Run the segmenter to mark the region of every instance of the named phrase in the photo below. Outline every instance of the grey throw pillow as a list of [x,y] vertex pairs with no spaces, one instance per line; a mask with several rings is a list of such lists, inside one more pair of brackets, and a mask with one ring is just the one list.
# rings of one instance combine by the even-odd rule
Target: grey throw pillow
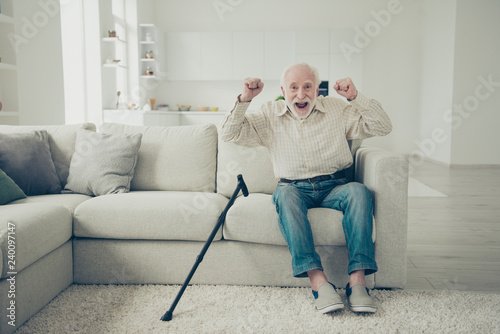
[[75,145],[75,151],[71,160],[69,172],[68,181],[63,192],[68,192],[79,193],[94,196],[109,194],[128,192],[130,189],[130,184],[134,173],[142,138],[142,134],[135,134],[131,135],[98,133],[86,130],[80,130],[77,134]]
[[50,151],[49,136],[46,130],[38,130],[32,132],[22,133],[0,134],[0,167],[23,191],[27,196],[60,193],[61,189],[60,181],[55,168]]

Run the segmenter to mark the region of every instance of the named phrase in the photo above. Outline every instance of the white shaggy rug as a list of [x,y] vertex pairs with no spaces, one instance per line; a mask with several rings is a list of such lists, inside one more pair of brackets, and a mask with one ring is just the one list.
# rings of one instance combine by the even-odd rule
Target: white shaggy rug
[[[245,286],[188,286],[174,312],[173,320],[166,322],[160,321],[161,316],[167,311],[181,286],[149,285],[72,285],[57,297],[15,333],[274,333],[467,333],[500,333],[500,294],[487,294],[458,291],[438,291],[434,292],[373,290],[372,295],[378,303],[378,311],[374,314],[354,314],[349,309],[323,316],[313,309],[313,298],[308,288],[249,287]],[[341,295],[345,300],[345,290],[340,290]]]

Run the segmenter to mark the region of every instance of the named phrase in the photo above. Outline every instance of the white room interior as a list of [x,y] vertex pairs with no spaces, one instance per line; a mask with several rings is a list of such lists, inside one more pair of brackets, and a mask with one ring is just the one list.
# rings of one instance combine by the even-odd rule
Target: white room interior
[[[281,71],[287,62],[307,60],[320,68],[324,80],[337,80],[336,76],[351,75],[362,93],[380,101],[391,118],[394,126],[392,133],[386,137],[367,140],[364,145],[375,146],[409,155],[413,166],[429,159],[444,165],[500,165],[499,133],[494,128],[499,121],[500,43],[496,35],[500,28],[500,3],[493,0],[469,1],[465,0],[423,1],[398,0],[332,1],[197,0],[193,1],[169,0],[65,0],[18,1],[0,0],[1,10],[7,23],[1,22],[0,56],[4,67],[0,71],[1,95],[4,107],[0,119],[1,124],[33,125],[90,122],[103,123],[103,109],[111,109],[116,101],[116,90],[122,90],[125,96],[134,96],[141,106],[150,97],[156,98],[156,104],[168,104],[172,111],[179,104],[217,106],[221,112],[230,108],[241,88],[241,81],[253,65],[244,61],[252,51],[258,59],[265,48],[285,49],[283,62],[280,57],[265,62],[265,91],[252,103],[254,107],[281,94],[276,74],[266,81],[267,73]],[[159,71],[154,82],[142,82],[140,24],[154,24],[157,30]],[[106,35],[111,26],[125,38],[126,70],[103,68]],[[169,47],[173,36],[187,36],[187,51],[180,60],[178,50]],[[200,70],[207,56],[230,62],[231,66]],[[192,60],[192,76],[181,77],[173,63]],[[232,40],[222,45],[203,38],[207,35],[217,37],[232,36]],[[247,48],[260,33],[264,36],[261,49]],[[140,111],[132,110],[126,116],[140,122]],[[106,77],[111,70],[119,79],[112,84]],[[219,79],[211,72],[227,72],[226,79]],[[137,100],[138,88],[147,90],[141,101]],[[9,63],[14,64],[15,70],[6,69]],[[193,112],[193,118],[204,119]]]

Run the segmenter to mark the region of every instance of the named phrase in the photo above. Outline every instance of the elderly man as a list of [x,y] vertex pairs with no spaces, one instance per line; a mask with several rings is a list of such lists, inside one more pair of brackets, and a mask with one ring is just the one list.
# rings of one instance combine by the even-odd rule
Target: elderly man
[[300,62],[284,70],[281,81],[281,89],[285,100],[265,103],[258,111],[246,113],[250,103],[263,89],[264,83],[259,78],[246,78],[243,84],[243,93],[239,95],[235,105],[221,125],[222,140],[246,146],[264,146],[269,150],[275,175],[280,181],[272,197],[279,219],[279,226],[292,256],[292,268],[294,277],[309,277],[316,309],[323,314],[343,309],[344,305],[333,284],[328,282],[319,256],[315,250],[311,229],[307,214],[309,208],[324,207],[342,211],[344,215],[342,220],[349,256],[349,279],[346,290],[351,310],[355,312],[376,312],[376,307],[366,287],[365,276],[377,272],[372,237],[372,200],[370,192],[363,184],[347,181],[343,170],[349,167],[353,161],[347,140],[360,139],[388,134],[392,128],[390,120],[378,102],[359,93],[350,78],[338,80],[334,86],[336,92],[347,99],[348,103],[339,98],[318,96],[320,80],[316,68]]

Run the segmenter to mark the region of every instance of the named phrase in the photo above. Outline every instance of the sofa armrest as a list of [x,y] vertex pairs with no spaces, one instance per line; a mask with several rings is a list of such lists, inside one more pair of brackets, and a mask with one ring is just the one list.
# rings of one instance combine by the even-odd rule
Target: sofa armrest
[[407,248],[408,178],[409,163],[407,159],[399,154],[375,148],[362,147],[356,152],[355,167],[355,181],[363,183],[370,189],[374,200],[374,220],[376,228],[375,255],[379,270],[375,275],[375,287],[384,288],[382,287],[404,288],[406,282],[407,260]]

